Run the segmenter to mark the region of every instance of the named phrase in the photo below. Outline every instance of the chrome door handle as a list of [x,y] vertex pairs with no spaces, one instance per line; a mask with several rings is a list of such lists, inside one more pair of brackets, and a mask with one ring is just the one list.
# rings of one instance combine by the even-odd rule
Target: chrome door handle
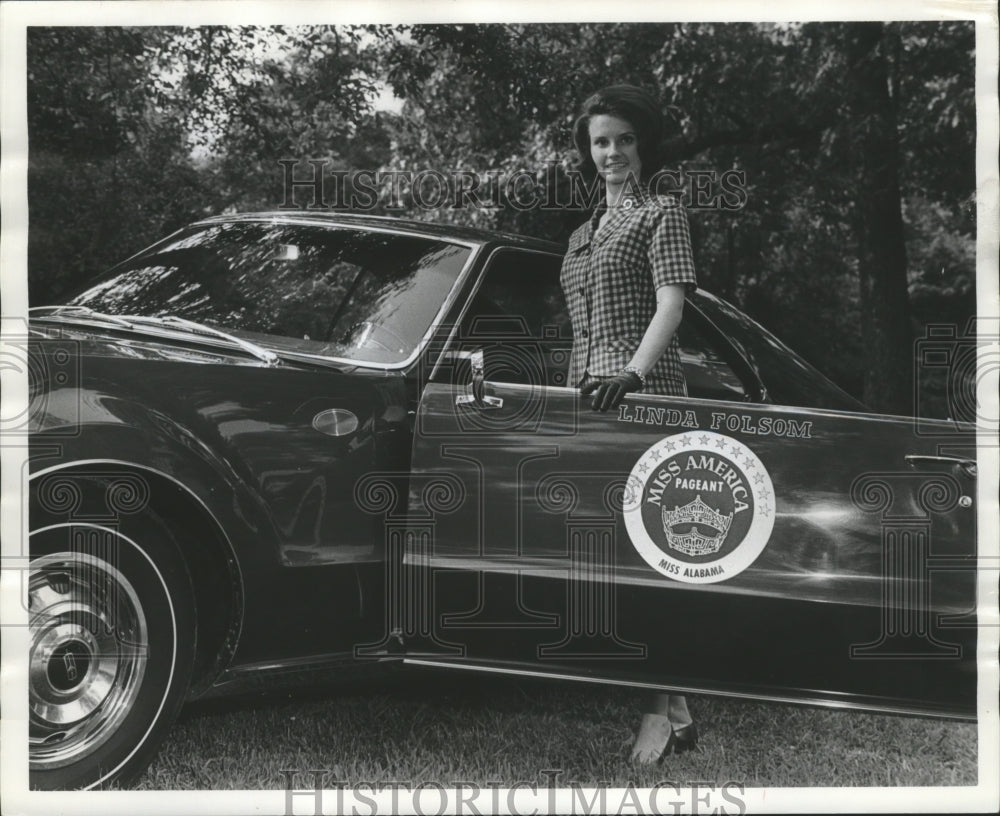
[[503,404],[502,398],[485,395],[478,398],[474,395],[457,395],[455,403],[458,406],[472,406],[482,410],[502,408]]
[[961,457],[930,455],[907,455],[903,458],[911,468],[916,469],[929,466],[957,466],[963,473],[971,478],[977,478],[977,461]]
[[470,389],[471,393],[456,396],[455,406],[472,406],[481,410],[488,409],[497,409],[503,407],[503,400],[497,397],[485,395],[485,366],[483,350],[479,349],[467,354],[471,366],[472,380]]

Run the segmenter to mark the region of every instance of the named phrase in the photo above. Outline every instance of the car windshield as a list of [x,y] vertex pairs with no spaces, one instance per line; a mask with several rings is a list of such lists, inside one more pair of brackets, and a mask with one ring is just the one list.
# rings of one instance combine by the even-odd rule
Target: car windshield
[[469,257],[469,247],[413,236],[348,228],[260,222],[226,223],[191,228],[170,238],[111,270],[106,276],[66,301],[104,314],[157,316],[174,315],[237,333],[277,349],[384,364],[406,361],[421,343]]

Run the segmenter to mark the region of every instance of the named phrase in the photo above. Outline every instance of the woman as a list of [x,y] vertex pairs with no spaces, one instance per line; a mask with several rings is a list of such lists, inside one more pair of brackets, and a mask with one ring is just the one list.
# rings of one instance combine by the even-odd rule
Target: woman
[[[561,283],[567,297],[574,337],[567,384],[580,386],[583,399],[592,396],[592,409],[604,411],[617,407],[629,392],[683,396],[687,395],[675,333],[682,316],[685,293],[697,287],[686,216],[676,201],[651,197],[644,185],[659,167],[658,150],[662,134],[662,116],[656,100],[644,90],[630,85],[615,85],[599,91],[586,100],[574,129],[574,141],[581,157],[580,168],[587,179],[600,178],[605,195],[591,218],[572,234],[561,272]],[[697,734],[683,695],[656,694],[649,702],[631,756],[636,761],[651,762],[667,754],[695,748]]]

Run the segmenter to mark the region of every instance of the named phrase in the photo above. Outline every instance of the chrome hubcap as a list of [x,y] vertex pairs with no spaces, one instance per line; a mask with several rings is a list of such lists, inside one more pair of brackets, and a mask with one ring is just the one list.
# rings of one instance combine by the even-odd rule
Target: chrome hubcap
[[29,663],[30,741],[30,765],[36,769],[61,767],[91,752],[113,734],[132,707],[144,676],[147,652],[147,624],[142,608],[132,584],[108,562],[85,553],[56,553],[33,561],[28,594],[31,636]]

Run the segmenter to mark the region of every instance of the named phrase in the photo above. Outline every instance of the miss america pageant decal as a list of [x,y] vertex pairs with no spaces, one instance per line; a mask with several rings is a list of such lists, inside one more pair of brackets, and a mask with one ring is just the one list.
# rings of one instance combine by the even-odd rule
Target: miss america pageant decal
[[775,512],[775,496],[770,476],[760,459],[740,441],[724,435],[707,431],[689,431],[664,438],[652,446],[638,459],[628,478],[623,504],[625,524],[633,545],[646,562],[665,576],[689,583],[712,583],[727,580],[748,568],[764,549],[772,532]]

